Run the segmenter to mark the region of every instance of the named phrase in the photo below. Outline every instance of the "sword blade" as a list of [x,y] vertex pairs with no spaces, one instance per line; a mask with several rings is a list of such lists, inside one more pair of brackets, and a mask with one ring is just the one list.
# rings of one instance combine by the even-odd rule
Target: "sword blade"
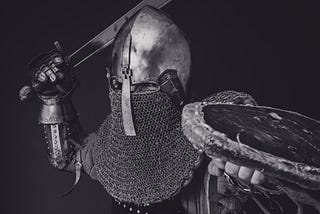
[[108,46],[112,43],[119,29],[125,22],[129,18],[137,12],[146,5],[149,5],[159,9],[167,4],[173,0],[143,0],[133,8],[126,13],[100,33],[82,46],[69,56],[70,59],[74,67],[76,67],[88,59],[95,54],[99,52]]

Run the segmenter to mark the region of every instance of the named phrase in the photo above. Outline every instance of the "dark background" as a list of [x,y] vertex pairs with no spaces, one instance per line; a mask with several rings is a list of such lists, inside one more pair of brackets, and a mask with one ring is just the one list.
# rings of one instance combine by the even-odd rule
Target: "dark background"
[[[247,92],[253,95],[260,105],[271,106],[296,111],[320,120],[319,83],[319,14],[317,4],[306,1],[227,1],[215,0],[207,1],[185,0],[175,0],[163,8],[190,38],[193,61],[193,71],[192,92],[200,98],[219,91],[230,89]],[[46,147],[41,129],[36,122],[39,109],[39,101],[24,105],[18,100],[18,90],[29,81],[27,74],[27,64],[36,54],[52,49],[54,41],[58,40],[66,51],[71,53],[102,30],[135,5],[137,0],[123,1],[71,1],[26,1],[1,3],[1,78],[1,111],[2,115],[1,132],[2,139],[1,146],[1,178],[2,188],[1,213],[29,213],[36,214],[93,213],[98,214],[109,213],[110,198],[100,185],[85,175],[72,194],[64,198],[59,196],[72,185],[73,178],[72,174],[56,171],[46,159]],[[89,132],[95,131],[108,112],[107,85],[104,67],[110,65],[111,46],[76,69],[81,86],[76,91],[73,99],[84,127]]]

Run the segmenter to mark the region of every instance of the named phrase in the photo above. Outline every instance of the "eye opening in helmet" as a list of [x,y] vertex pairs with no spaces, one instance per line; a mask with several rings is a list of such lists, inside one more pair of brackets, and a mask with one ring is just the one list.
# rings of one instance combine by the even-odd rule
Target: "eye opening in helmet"
[[[142,82],[144,83],[132,84],[131,87],[131,92],[147,92],[156,91],[160,89],[159,85],[155,82]],[[122,83],[119,81],[118,81],[116,77],[111,77],[110,80],[110,87],[114,90],[121,90],[122,88]]]

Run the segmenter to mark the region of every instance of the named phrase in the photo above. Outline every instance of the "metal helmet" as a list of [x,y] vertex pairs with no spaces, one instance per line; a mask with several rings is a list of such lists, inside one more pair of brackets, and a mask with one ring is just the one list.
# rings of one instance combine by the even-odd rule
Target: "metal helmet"
[[150,6],[146,6],[126,22],[121,28],[115,39],[112,57],[112,68],[110,74],[111,87],[117,88],[122,88],[122,102],[123,124],[127,135],[135,136],[134,123],[132,117],[130,99],[130,95],[134,88],[139,85],[149,85],[158,86],[164,89],[167,94],[172,96],[178,98],[180,104],[184,103],[188,83],[190,75],[191,58],[189,45],[182,31],[161,11]]

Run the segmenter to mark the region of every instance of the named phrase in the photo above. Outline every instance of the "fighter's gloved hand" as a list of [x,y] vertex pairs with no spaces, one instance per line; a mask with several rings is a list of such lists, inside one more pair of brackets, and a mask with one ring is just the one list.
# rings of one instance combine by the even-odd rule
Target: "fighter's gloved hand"
[[225,171],[228,175],[235,177],[237,177],[243,180],[249,181],[253,184],[261,184],[265,181],[265,177],[264,174],[257,170],[251,169],[244,166],[235,165],[235,164],[228,162],[224,161],[221,159],[217,158],[213,158],[210,163],[209,162],[208,169],[209,173],[215,176],[222,176]]
[[68,58],[64,57],[58,50],[54,50],[48,53],[40,54],[39,56],[32,60],[29,66],[29,69],[32,80],[31,80],[33,88],[40,98],[60,97],[68,94],[72,90],[75,85],[75,80],[72,68],[69,63]]
[[[223,161],[222,159],[217,158],[213,158],[208,166],[209,173],[215,176],[222,176],[225,172],[229,175],[235,177],[251,182],[253,184],[262,184],[265,179],[264,175],[259,171],[242,166],[236,165],[230,162]],[[245,105],[251,105],[255,106],[257,103],[252,96],[248,94],[243,92],[231,91],[222,91],[206,98],[204,101],[211,102],[225,103],[229,103]]]

